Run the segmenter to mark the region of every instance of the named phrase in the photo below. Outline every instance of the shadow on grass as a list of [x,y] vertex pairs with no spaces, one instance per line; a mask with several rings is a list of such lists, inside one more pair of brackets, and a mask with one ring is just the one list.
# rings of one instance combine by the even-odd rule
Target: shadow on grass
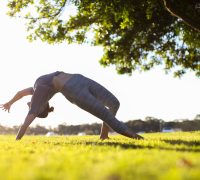
[[[84,144],[89,145],[93,145],[102,146],[106,146],[119,147],[125,149],[141,149],[145,148],[144,146],[136,144],[132,144],[117,142],[108,142],[110,141],[105,142],[101,141],[103,142],[99,142],[94,144],[94,142],[87,142]],[[147,147],[150,148],[152,147]]]
[[161,140],[171,145],[183,145],[186,147],[176,146],[166,147],[163,145],[154,145],[156,146],[150,145],[145,145],[133,144],[117,142],[108,142],[110,141],[104,142],[100,142],[96,143],[92,142],[86,142],[83,144],[88,145],[105,146],[119,147],[123,149],[158,149],[163,150],[178,151],[187,152],[200,152],[200,147],[199,147],[195,149],[195,146],[199,146],[200,144],[200,142],[198,141],[193,141],[175,140]]
[[200,146],[200,141],[192,141],[178,140],[161,140],[164,141],[166,143],[168,143],[172,145],[179,145],[194,146]]
[[119,142],[115,141],[115,142],[107,140],[108,141],[92,141],[88,140],[84,141],[68,141],[68,140],[64,142],[55,142],[52,144],[60,146],[67,145],[75,145],[102,146],[107,146],[125,149],[156,149],[163,150],[189,152],[200,152],[200,141],[195,141],[193,140],[189,141],[178,139],[173,140],[165,139],[158,140],[165,143],[158,143],[156,144],[150,140],[146,139],[143,143],[139,142],[144,140],[142,140],[134,141],[130,143],[130,141],[126,143],[127,142]]

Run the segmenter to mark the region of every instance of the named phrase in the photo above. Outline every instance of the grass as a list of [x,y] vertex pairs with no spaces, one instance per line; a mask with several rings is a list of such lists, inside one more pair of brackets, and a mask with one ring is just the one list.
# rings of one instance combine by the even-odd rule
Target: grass
[[144,134],[145,140],[134,140],[120,136],[111,136],[111,139],[103,141],[99,140],[99,136],[57,136],[53,137],[35,136],[26,136],[20,141],[15,141],[15,136],[0,136],[0,168],[1,176],[5,180],[45,180],[49,179],[56,180],[127,180],[154,180],[158,179],[169,180],[196,180],[200,179],[200,132],[195,132],[158,133]]

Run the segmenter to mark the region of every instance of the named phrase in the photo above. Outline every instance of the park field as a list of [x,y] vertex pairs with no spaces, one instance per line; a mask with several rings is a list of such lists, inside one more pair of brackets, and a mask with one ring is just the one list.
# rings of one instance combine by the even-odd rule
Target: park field
[[50,179],[55,180],[137,180],[154,180],[158,179],[169,180],[200,180],[200,132],[196,132],[155,133],[143,134],[146,140],[134,140],[120,136],[110,136],[110,140],[101,141],[98,136],[54,136],[50,137],[40,136],[26,136],[20,141],[15,141],[15,136],[0,135],[0,171],[2,180],[46,180]]

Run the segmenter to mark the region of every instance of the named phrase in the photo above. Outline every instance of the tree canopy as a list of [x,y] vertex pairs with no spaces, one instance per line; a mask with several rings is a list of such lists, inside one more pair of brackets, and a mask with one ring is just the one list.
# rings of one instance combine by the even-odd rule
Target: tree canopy
[[[146,71],[158,65],[162,66],[166,72],[173,72],[175,76],[180,76],[189,70],[193,71],[200,77],[200,0],[108,0],[18,0],[11,0],[7,3],[9,8],[8,15],[15,17],[22,17],[27,19],[28,40],[32,41],[38,39],[50,43],[59,43],[66,41],[69,43],[90,43],[93,45],[101,45],[104,49],[104,54],[99,62],[104,66],[115,65],[117,72],[121,74],[127,73],[130,74],[134,71]],[[76,7],[76,14],[69,16],[66,15],[70,6]]]

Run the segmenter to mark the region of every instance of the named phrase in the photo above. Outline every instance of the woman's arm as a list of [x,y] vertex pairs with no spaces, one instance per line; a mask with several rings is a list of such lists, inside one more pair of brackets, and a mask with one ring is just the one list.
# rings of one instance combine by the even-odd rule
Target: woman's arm
[[32,114],[28,114],[23,124],[20,128],[17,135],[16,140],[20,140],[24,135],[26,131],[26,130],[32,122],[36,117],[36,116]]
[[32,95],[34,91],[32,87],[28,88],[27,88],[23,90],[17,92],[13,98],[11,100],[4,104],[1,104],[0,107],[1,108],[4,110],[9,112],[10,110],[11,105],[23,97],[28,95]]

